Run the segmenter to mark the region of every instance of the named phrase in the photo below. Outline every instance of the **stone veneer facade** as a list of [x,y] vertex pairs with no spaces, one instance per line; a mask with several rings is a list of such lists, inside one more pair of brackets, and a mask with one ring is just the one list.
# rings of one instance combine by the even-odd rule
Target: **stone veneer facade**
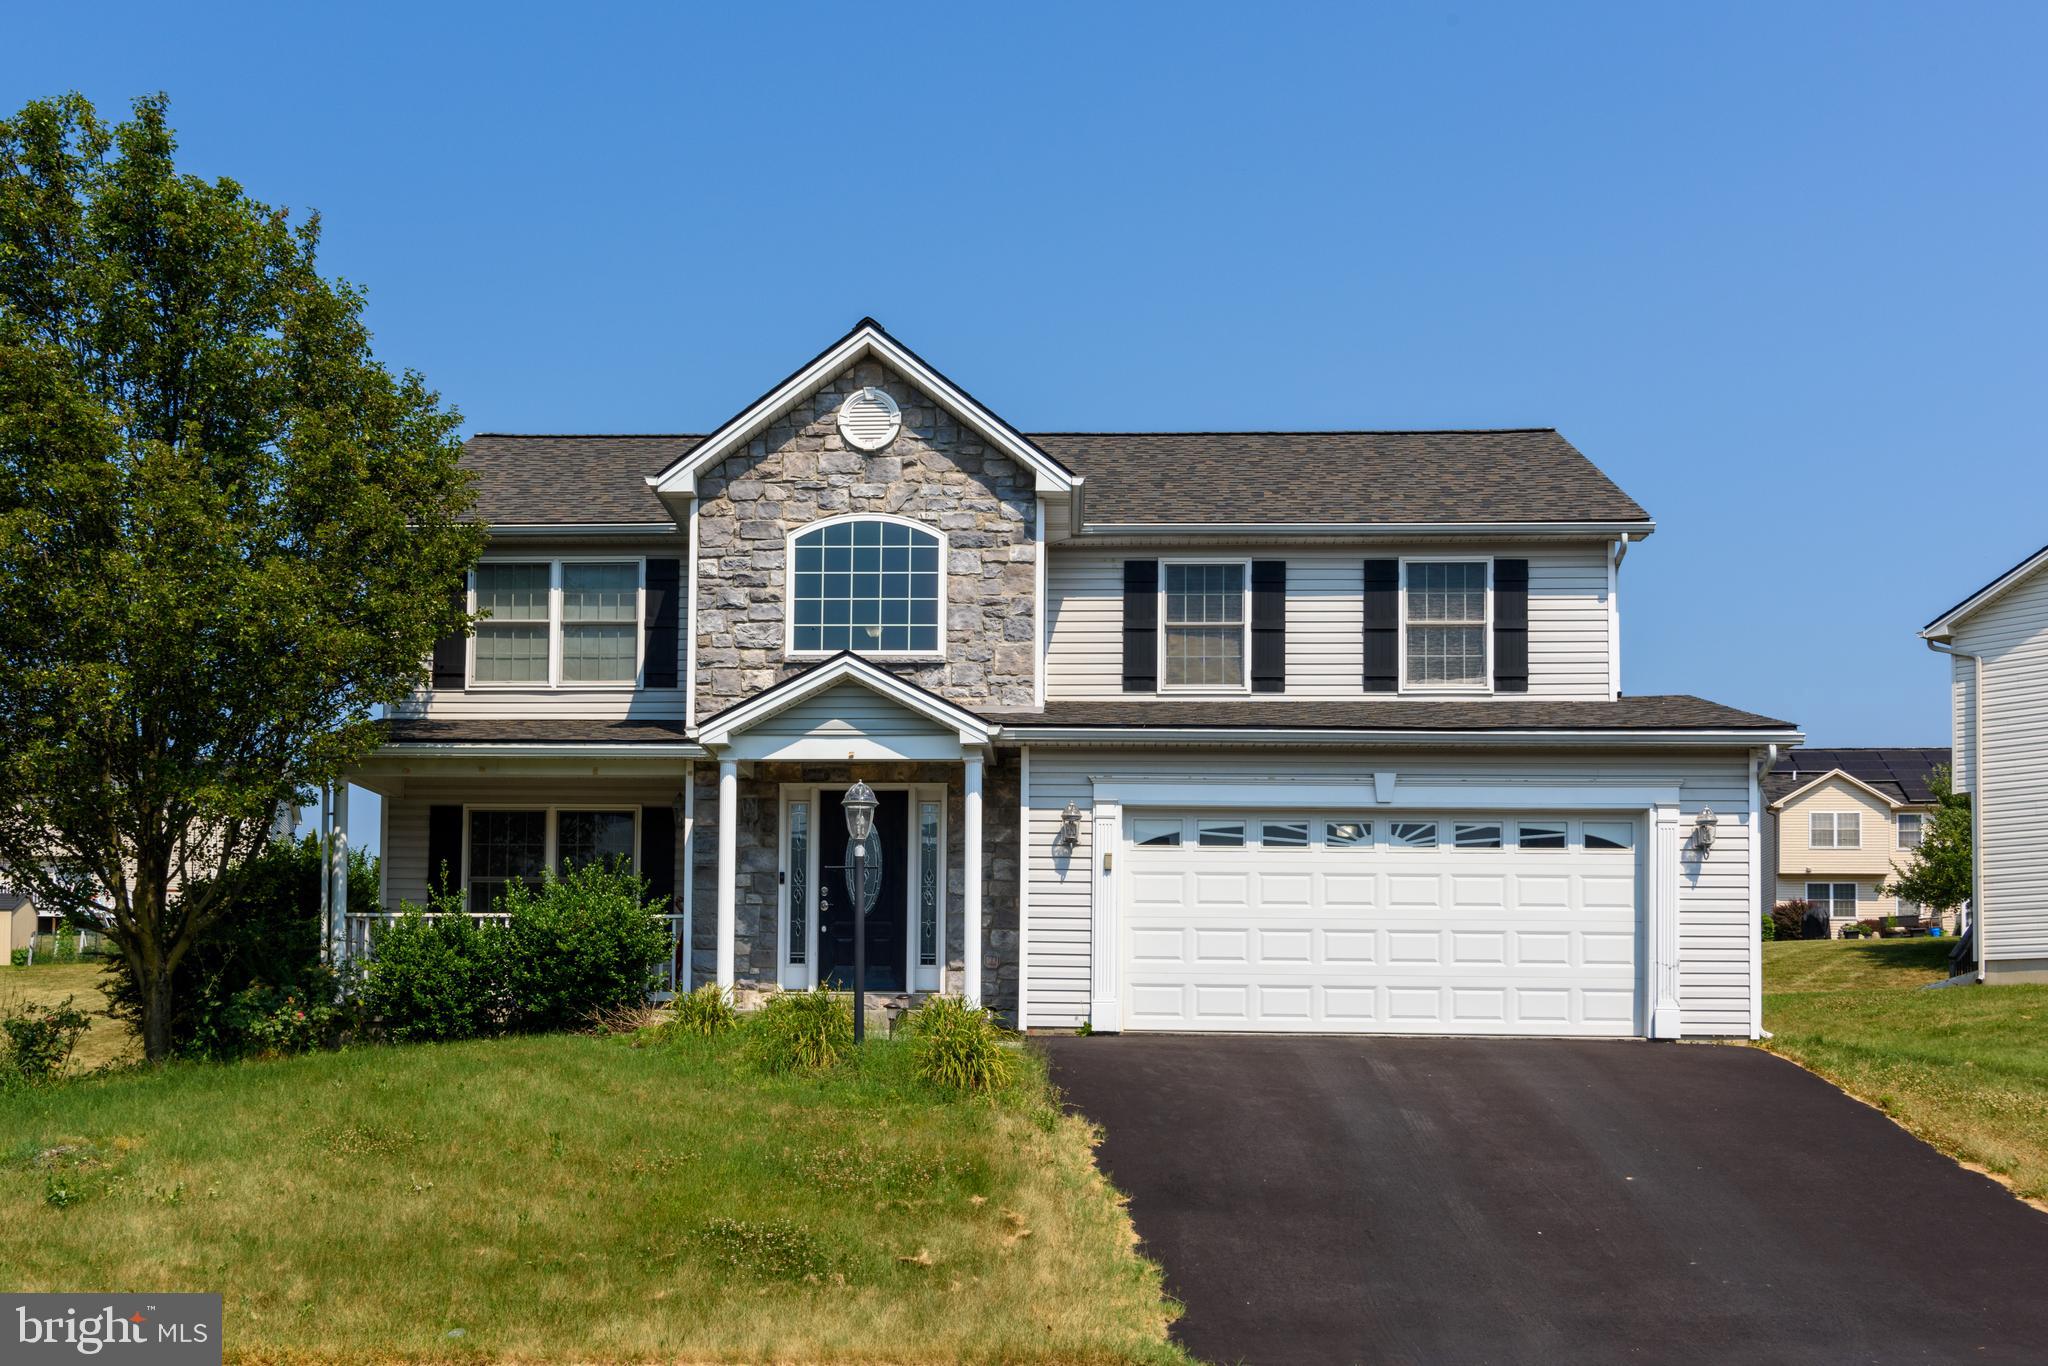
[[[881,363],[864,360],[809,397],[739,452],[699,476],[696,520],[698,585],[691,623],[697,645],[696,715],[701,719],[744,700],[815,661],[785,659],[786,536],[814,522],[851,513],[888,513],[925,524],[946,534],[944,661],[870,657],[873,662],[972,709],[1031,707],[1034,698],[1035,494],[1030,474],[984,444],[950,414]],[[846,446],[835,419],[845,396],[869,385],[886,390],[902,409],[902,430],[885,449],[867,454]]]
[[[771,989],[777,984],[779,964],[778,824],[780,788],[783,783],[805,783],[828,789],[849,787],[856,776],[872,783],[945,784],[947,791],[947,851],[945,987],[956,992],[962,987],[964,891],[963,800],[960,765],[947,763],[834,765],[759,762],[739,782],[735,932],[735,978],[740,989]],[[983,767],[983,999],[993,1010],[1012,1018],[1017,1004],[1020,951],[1018,920],[1020,869],[1018,833],[1020,778],[1017,753],[998,751]],[[716,764],[697,765],[696,810],[700,816],[693,844],[693,938],[690,957],[698,982],[715,979],[717,907]]]

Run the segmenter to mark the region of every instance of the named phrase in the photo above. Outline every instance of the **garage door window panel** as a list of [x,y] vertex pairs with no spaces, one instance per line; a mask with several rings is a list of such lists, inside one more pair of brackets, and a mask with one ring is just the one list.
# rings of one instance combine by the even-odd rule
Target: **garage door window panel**
[[1393,846],[1401,848],[1435,848],[1437,844],[1437,823],[1432,821],[1393,821],[1389,827],[1390,842]]
[[1243,820],[1198,820],[1196,824],[1197,830],[1197,845],[1204,847],[1243,847],[1246,842],[1246,826]]
[[1324,823],[1324,841],[1327,848],[1355,848],[1368,847],[1372,844],[1373,828],[1369,821],[1330,821]]
[[1132,838],[1134,845],[1141,847],[1178,847],[1182,844],[1183,824],[1181,819],[1138,818],[1132,822]]
[[1584,847],[1589,850],[1626,850],[1634,847],[1635,829],[1632,822],[1609,822],[1587,821],[1584,826]]
[[1261,823],[1261,845],[1267,848],[1282,849],[1306,849],[1309,845],[1310,823],[1305,820],[1267,820]]
[[1503,846],[1503,828],[1500,822],[1458,822],[1453,825],[1453,843],[1458,848],[1497,849]]
[[1517,840],[1519,848],[1529,850],[1562,850],[1568,847],[1569,824],[1564,821],[1523,821],[1518,823]]

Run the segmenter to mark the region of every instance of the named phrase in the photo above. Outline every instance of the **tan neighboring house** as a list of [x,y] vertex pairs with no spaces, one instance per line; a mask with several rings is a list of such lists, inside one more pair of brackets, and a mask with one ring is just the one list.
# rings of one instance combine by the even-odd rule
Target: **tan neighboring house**
[[4,887],[0,887],[0,967],[11,963],[13,951],[18,948],[27,948],[37,929],[37,917],[33,904],[24,896]]
[[1980,979],[2001,982],[2048,982],[2048,547],[2044,547],[1936,618],[1919,632],[1930,648],[1951,656],[1951,711],[1957,788],[1972,796],[1977,914],[1973,932]]
[[1935,769],[1952,762],[1947,748],[1792,749],[1763,781],[1768,813],[1766,844],[1775,867],[1776,903],[1801,900],[1825,909],[1836,930],[1854,921],[1926,914],[1923,906],[1884,895],[1883,888],[1895,868],[1919,843],[1937,803],[1930,783]]

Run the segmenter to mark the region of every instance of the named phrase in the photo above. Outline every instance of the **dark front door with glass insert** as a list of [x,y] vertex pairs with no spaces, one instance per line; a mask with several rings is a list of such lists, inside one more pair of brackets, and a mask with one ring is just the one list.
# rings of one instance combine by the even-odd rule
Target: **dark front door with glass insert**
[[[907,987],[906,975],[909,794],[903,791],[878,791],[874,830],[881,854],[880,869],[870,868],[867,876],[881,885],[866,921],[866,990],[901,991]],[[821,985],[850,990],[853,980],[855,919],[846,865],[849,842],[839,791],[822,791],[818,803],[818,979]]]

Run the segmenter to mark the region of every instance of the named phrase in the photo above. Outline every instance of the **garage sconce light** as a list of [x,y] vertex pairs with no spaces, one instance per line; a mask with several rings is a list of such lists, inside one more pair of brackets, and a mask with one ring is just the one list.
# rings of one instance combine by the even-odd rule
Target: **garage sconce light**
[[1710,807],[1704,807],[1696,819],[1692,843],[1694,848],[1703,854],[1712,848],[1714,842],[1718,820]]
[[1056,849],[1063,848],[1070,851],[1077,846],[1079,834],[1079,824],[1082,814],[1076,803],[1070,799],[1061,814],[1062,825],[1055,838],[1054,844]]

